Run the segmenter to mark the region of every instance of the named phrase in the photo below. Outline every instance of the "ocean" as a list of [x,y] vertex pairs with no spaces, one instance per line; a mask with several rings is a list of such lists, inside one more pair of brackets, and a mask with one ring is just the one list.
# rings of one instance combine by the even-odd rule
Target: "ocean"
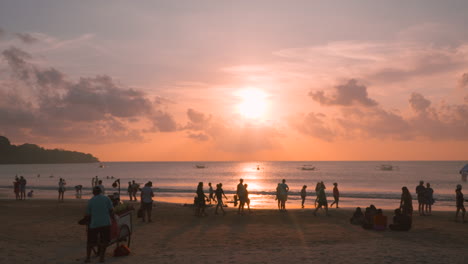
[[[49,199],[58,197],[58,178],[65,178],[67,185],[64,199],[76,199],[74,185],[83,185],[83,200],[91,197],[91,179],[96,176],[102,180],[108,194],[119,191],[111,185],[118,178],[121,182],[121,196],[123,200],[128,200],[127,190],[128,182],[134,180],[142,185],[148,181],[152,181],[156,201],[183,204],[192,204],[198,182],[204,182],[205,191],[208,195],[208,182],[212,182],[214,189],[217,183],[223,183],[223,189],[231,201],[240,178],[248,185],[252,208],[278,208],[275,200],[276,186],[284,178],[290,189],[286,208],[299,208],[301,200],[299,193],[303,185],[307,185],[308,196],[306,202],[306,208],[312,208],[315,200],[315,186],[318,181],[324,181],[329,203],[333,201],[332,193],[333,183],[337,181],[340,192],[340,207],[366,207],[373,203],[377,208],[390,209],[399,207],[402,186],[407,186],[413,197],[413,206],[417,209],[415,189],[420,180],[430,183],[434,191],[435,203],[432,210],[455,210],[455,188],[458,183],[467,188],[467,182],[462,182],[459,170],[467,163],[463,161],[393,161],[389,162],[371,161],[290,161],[278,162],[105,162],[101,165],[96,163],[84,164],[39,164],[17,165],[0,165],[0,199],[14,199],[13,182],[15,175],[24,176],[27,180],[27,191],[34,190],[34,199]],[[381,164],[391,164],[392,170],[382,170]],[[315,170],[305,170],[311,167]]]

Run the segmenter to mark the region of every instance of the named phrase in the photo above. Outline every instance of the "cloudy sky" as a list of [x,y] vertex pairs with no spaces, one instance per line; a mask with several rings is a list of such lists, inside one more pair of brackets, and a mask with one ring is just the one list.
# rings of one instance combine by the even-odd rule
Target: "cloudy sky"
[[14,144],[35,143],[50,148],[63,148],[92,153],[104,161],[259,160],[465,160],[468,156],[468,1],[458,1],[224,1],[45,1],[0,0],[0,135],[6,135]]

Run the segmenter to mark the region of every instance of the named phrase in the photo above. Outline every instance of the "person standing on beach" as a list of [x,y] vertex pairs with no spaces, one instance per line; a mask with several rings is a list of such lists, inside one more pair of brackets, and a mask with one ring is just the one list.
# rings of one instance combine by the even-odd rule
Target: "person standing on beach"
[[314,207],[317,208],[318,198],[319,198],[318,195],[319,191],[321,187],[321,183],[319,182],[318,181],[315,188],[316,198],[314,203]]
[[419,185],[416,187],[416,191],[418,200],[418,211],[420,216],[424,216],[425,215],[424,211],[425,203],[425,192],[424,181],[420,181]]
[[339,185],[335,182],[334,184],[333,182],[334,187],[333,190],[333,194],[334,200],[331,204],[330,207],[331,207],[335,204],[336,204],[336,208],[339,208],[338,204],[339,200],[339,198],[340,194],[337,186]]
[[98,180],[99,182],[97,174],[93,179],[92,177],[92,188],[93,188],[98,185]]
[[215,194],[217,203],[215,211],[215,214],[218,214],[218,207],[222,209],[221,210],[223,213],[224,216],[226,214],[223,208],[224,205],[222,199],[223,197],[223,195],[226,200],[227,198],[222,188],[222,183],[220,183],[216,185],[217,189],[215,190]]
[[426,183],[425,196],[425,211],[426,215],[431,215],[432,211],[432,205],[434,204],[433,193],[434,192],[432,188],[431,187],[430,183]]
[[247,188],[248,186],[248,184],[244,184],[245,190],[245,201],[248,207],[249,214],[250,213],[251,213],[250,207],[250,203],[249,192]]
[[26,185],[27,183],[26,179],[22,176],[20,176],[19,183],[20,199],[21,200],[27,199],[26,198]]
[[141,207],[143,211],[142,221],[145,222],[145,213],[146,213],[148,220],[148,222],[152,222],[151,215],[153,204],[153,200],[154,194],[152,188],[152,183],[150,180],[141,190]]
[[403,187],[402,188],[402,192],[400,204],[400,208],[403,214],[407,215],[411,217],[412,215],[413,210],[412,201],[412,197],[407,187],[405,186]]
[[16,200],[20,200],[20,184],[18,176],[15,176],[15,181],[13,183],[14,187],[14,191],[16,199]]
[[456,205],[457,209],[456,210],[455,221],[458,222],[458,216],[460,211],[462,211],[462,222],[465,222],[465,216],[466,210],[464,206],[464,197],[462,191],[461,193],[462,187],[460,184],[458,184],[455,191],[456,193]]
[[323,206],[325,210],[327,216],[329,216],[328,211],[328,204],[325,192],[325,186],[323,182],[320,182],[320,183],[317,194],[317,206],[313,213],[314,215],[315,216],[316,216],[316,212]]
[[105,195],[105,189],[103,185],[102,180],[99,180],[98,183],[97,188],[98,186],[101,190],[101,194],[104,195]]
[[206,201],[205,199],[207,198],[205,194],[204,193],[203,186],[203,182],[199,182],[196,193],[197,193],[197,197],[196,212],[196,216],[206,216],[207,214],[205,213]]
[[246,190],[244,184],[243,186],[243,181],[242,177],[239,181],[239,183],[237,186],[236,194],[238,195],[239,201],[238,214],[243,214],[246,200]]
[[276,195],[275,200],[277,200],[278,208],[280,210],[281,210],[281,206],[280,193],[280,189],[281,183],[278,183],[276,190]]
[[90,218],[90,222],[88,227],[87,240],[87,249],[85,262],[90,262],[90,257],[93,246],[98,246],[98,250],[100,258],[100,262],[104,262],[105,254],[106,249],[110,241],[110,237],[111,217],[113,217],[113,206],[111,201],[108,197],[101,194],[101,189],[97,185],[93,189],[93,196],[88,202],[86,213],[86,217]]
[[133,201],[133,196],[132,198],[133,193],[133,189],[132,184],[129,180],[128,185],[127,191],[129,196],[130,201]]
[[58,188],[58,201],[64,202],[63,201],[64,199],[65,185],[66,184],[64,179],[62,178],[59,179]]
[[304,205],[307,194],[306,191],[307,185],[304,185],[302,189],[301,188],[301,193],[300,193],[302,201],[301,205],[303,209],[304,207]]
[[136,195],[139,189],[139,184],[136,183],[134,179],[132,182],[132,193],[134,201],[137,201]]
[[285,211],[286,211],[286,209],[285,205],[288,197],[289,187],[286,183],[286,180],[284,179],[283,178],[282,182],[279,187],[279,199],[281,202],[280,210]]

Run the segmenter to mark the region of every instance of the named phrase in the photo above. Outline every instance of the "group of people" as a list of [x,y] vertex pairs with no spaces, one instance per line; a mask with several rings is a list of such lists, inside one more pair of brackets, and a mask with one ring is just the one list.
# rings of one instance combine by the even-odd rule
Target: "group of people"
[[22,176],[18,177],[17,174],[13,183],[14,187],[14,191],[16,200],[25,200],[26,198],[26,186],[27,182],[25,178]]
[[130,201],[137,201],[137,197],[136,196],[138,192],[140,189],[140,184],[136,183],[134,179],[133,181],[129,182],[131,181],[128,182],[127,192],[129,196]]
[[[350,223],[354,225],[361,225],[364,229],[381,231],[386,230],[387,227],[387,216],[384,215],[382,209],[378,209],[372,204],[366,208],[364,214],[359,206],[358,206],[350,219]],[[394,210],[393,223],[388,226],[389,229],[393,231],[407,231],[411,229],[412,223],[412,219],[410,215],[402,213],[401,207]]]
[[203,182],[199,182],[196,193],[197,194],[194,199],[195,211],[195,216],[205,216],[207,215],[205,211],[207,200],[211,204],[212,201],[216,203],[215,214],[218,214],[218,209],[220,209],[224,216],[226,213],[223,207],[224,207],[223,196],[226,200],[228,199],[225,194],[222,188],[222,183],[218,183],[216,186],[216,190],[213,190],[211,182],[209,184],[209,197],[206,196],[203,189]]
[[418,200],[418,209],[419,215],[431,215],[432,211],[432,206],[434,203],[433,193],[434,193],[433,189],[431,187],[430,183],[426,183],[426,186],[424,186],[424,181],[420,181],[419,185],[416,188],[416,192]]

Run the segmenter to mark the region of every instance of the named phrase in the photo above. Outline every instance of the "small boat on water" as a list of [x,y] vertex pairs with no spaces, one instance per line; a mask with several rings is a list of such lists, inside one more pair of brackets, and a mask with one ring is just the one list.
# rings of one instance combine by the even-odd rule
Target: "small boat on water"
[[380,170],[386,171],[390,171],[394,170],[394,166],[390,164],[381,164],[379,167]]
[[205,168],[207,167],[203,164],[196,164],[195,167],[199,169]]
[[303,165],[301,169],[302,170],[309,170],[311,171],[316,170],[316,167],[311,165]]
[[105,165],[101,163],[99,166],[99,168],[104,168],[105,166]]

